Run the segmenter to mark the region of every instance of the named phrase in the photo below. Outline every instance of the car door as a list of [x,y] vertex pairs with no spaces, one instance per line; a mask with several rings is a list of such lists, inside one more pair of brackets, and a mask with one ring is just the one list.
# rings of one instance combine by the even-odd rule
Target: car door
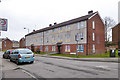
[[14,59],[15,61],[18,60],[19,51],[17,50],[15,50],[14,55]]

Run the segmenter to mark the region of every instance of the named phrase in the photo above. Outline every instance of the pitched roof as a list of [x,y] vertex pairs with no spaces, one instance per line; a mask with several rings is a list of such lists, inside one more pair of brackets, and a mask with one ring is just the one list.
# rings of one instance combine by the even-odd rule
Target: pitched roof
[[34,31],[24,36],[27,36],[41,32],[45,31],[56,28],[67,25],[71,24],[82,21],[88,20],[88,18],[89,18],[95,14],[95,13],[99,13],[97,12],[92,13],[81,17],[80,17],[67,21],[57,24],[56,24],[52,26],[41,29]]

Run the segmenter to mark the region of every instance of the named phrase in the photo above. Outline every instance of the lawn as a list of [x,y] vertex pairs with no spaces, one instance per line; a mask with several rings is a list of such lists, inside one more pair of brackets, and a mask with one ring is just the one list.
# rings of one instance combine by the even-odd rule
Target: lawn
[[[106,57],[106,58],[111,56],[109,54],[111,53],[107,52],[107,53],[96,55],[80,55],[76,56],[78,55],[74,55],[62,54],[48,54],[50,56],[57,56],[70,57],[77,58],[75,57],[80,58],[102,58]],[[42,55],[44,55],[48,53],[36,53]],[[116,52],[116,57],[118,57],[118,54]]]

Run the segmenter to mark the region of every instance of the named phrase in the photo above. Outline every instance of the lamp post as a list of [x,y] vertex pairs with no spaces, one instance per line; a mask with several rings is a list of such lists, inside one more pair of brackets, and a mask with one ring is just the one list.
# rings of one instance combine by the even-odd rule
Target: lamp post
[[23,28],[28,30],[28,34],[29,32],[29,28],[25,28],[25,27]]

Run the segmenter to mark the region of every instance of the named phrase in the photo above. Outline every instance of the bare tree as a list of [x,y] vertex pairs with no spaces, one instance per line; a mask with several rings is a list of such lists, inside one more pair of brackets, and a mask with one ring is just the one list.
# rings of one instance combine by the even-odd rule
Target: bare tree
[[[114,21],[115,20],[109,17],[105,17],[103,21],[104,21],[105,28],[104,26],[105,30],[105,43],[106,41],[105,45],[107,48],[107,44],[112,36],[110,33],[111,29],[112,31],[112,26],[113,28],[116,24],[116,22]],[[107,51],[107,50],[106,49],[106,51]]]

